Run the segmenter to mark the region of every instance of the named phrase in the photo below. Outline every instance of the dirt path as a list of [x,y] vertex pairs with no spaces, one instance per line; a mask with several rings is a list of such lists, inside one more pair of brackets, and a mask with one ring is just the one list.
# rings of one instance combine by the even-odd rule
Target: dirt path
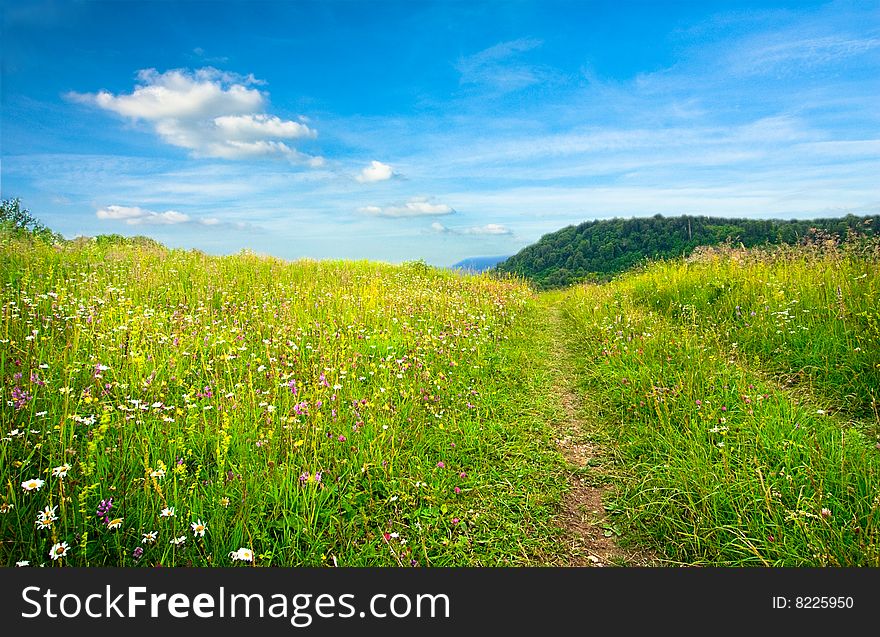
[[547,328],[551,335],[551,369],[554,387],[562,408],[562,420],[558,424],[557,445],[572,469],[569,478],[570,489],[563,502],[563,510],[558,521],[565,532],[568,550],[563,566],[650,566],[655,560],[645,553],[621,548],[617,541],[619,533],[606,511],[603,500],[611,491],[609,471],[610,461],[603,456],[597,425],[587,417],[588,412],[576,389],[574,364],[566,348],[562,317],[558,303],[546,305]]

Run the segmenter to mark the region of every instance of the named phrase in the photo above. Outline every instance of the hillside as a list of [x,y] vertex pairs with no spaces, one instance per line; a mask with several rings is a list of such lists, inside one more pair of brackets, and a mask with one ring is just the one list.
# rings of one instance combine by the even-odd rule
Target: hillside
[[735,219],[681,216],[668,218],[659,215],[649,218],[618,219],[590,221],[543,236],[538,242],[525,248],[496,267],[497,271],[518,274],[531,280],[540,290],[565,286],[576,282],[605,280],[647,260],[689,255],[696,247],[716,245],[726,242],[751,247],[767,244],[795,244],[816,231],[843,239],[850,230],[873,236],[880,224],[880,216],[858,217],[850,215],[843,218],[811,220],[779,220]]
[[537,293],[518,278],[456,272],[412,262],[398,266],[360,261],[284,261],[247,252],[220,258],[117,237],[67,242],[27,228],[20,232],[0,228],[0,391],[6,408],[0,412],[0,565],[115,566],[472,566],[541,565],[880,566],[880,417],[880,237],[745,249],[723,246],[653,263],[605,282]]
[[820,245],[743,250],[726,248],[703,251],[689,260],[676,259],[652,264],[602,285],[584,285],[540,295],[555,299],[564,323],[565,341],[576,383],[594,412],[593,440],[602,439],[615,460],[618,482],[615,495],[605,501],[618,520],[617,529],[628,529],[674,563],[737,566],[880,566],[880,519],[877,514],[880,479],[880,267],[880,243],[875,239],[835,246]]

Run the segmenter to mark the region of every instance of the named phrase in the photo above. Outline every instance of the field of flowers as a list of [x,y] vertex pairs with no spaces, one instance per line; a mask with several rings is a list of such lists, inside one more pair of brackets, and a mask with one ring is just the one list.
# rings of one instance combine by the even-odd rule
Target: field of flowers
[[536,309],[530,290],[520,282],[442,272],[417,263],[395,266],[362,262],[286,262],[251,254],[217,257],[147,245],[123,246],[83,241],[56,246],[5,237],[0,254],[2,325],[0,332],[0,379],[3,403],[0,436],[0,564],[37,566],[374,565],[402,566],[544,564],[559,532],[551,522],[566,480],[541,403],[530,336]]
[[825,244],[768,250],[712,250],[690,259],[656,263],[604,286],[583,286],[559,300],[567,326],[567,344],[576,357],[584,393],[592,397],[623,476],[615,500],[606,505],[624,525],[672,562],[714,565],[880,566],[880,245],[857,240],[842,246]]
[[[748,251],[715,247],[683,260],[656,262],[608,283],[537,294],[520,280],[440,271],[417,262],[397,266],[365,262],[291,262],[245,253],[224,258],[116,239],[56,243],[2,235],[0,242],[0,386],[0,564],[8,566],[482,566],[570,564],[566,516],[592,516],[572,501],[574,479],[601,488],[608,517],[591,523],[663,564],[880,567],[880,245],[867,240]],[[563,433],[591,452],[578,466],[566,463],[557,445]],[[576,414],[570,392],[581,394]]]

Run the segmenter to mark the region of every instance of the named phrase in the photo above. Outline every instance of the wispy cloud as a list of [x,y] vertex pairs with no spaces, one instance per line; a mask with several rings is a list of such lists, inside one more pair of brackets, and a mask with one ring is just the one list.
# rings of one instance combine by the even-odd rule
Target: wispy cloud
[[406,217],[439,216],[452,214],[456,211],[451,207],[442,203],[437,203],[427,198],[412,198],[404,203],[394,204],[383,206],[370,205],[359,208],[358,211],[365,214],[376,216],[401,218]]
[[438,222],[433,222],[430,228],[436,232],[445,234],[468,235],[484,235],[497,236],[512,235],[513,231],[501,224],[491,223],[481,226],[475,226],[458,229],[449,228]]
[[280,118],[263,112],[267,101],[266,94],[253,86],[260,83],[251,75],[243,76],[208,67],[192,71],[177,69],[161,73],[152,68],[138,72],[139,83],[131,93],[116,95],[107,91],[92,93],[68,92],[68,98],[77,102],[89,104],[131,119],[149,122],[162,140],[168,144],[190,150],[194,156],[230,159],[247,159],[279,157],[320,167],[323,158],[303,154],[290,145],[291,140],[314,139],[318,133],[304,123]]
[[757,41],[750,49],[737,51],[737,54],[730,57],[730,66],[734,72],[749,75],[783,71],[796,71],[800,72],[861,55],[880,48],[880,37],[858,37],[838,34],[813,36],[793,34],[790,38],[762,43]]
[[503,92],[514,91],[538,83],[544,79],[546,68],[535,64],[529,64],[519,59],[523,54],[536,49],[542,45],[542,40],[530,38],[523,38],[515,40],[502,42],[471,55],[459,58],[456,67],[460,74],[460,83],[464,85],[482,85]]

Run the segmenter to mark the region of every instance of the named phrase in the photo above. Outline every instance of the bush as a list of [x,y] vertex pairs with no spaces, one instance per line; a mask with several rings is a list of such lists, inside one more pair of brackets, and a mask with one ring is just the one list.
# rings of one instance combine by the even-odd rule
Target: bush
[[2,200],[0,204],[0,229],[15,236],[29,236],[43,240],[49,243],[63,242],[63,237],[58,233],[54,232],[33,216],[28,209],[21,207],[20,198]]

